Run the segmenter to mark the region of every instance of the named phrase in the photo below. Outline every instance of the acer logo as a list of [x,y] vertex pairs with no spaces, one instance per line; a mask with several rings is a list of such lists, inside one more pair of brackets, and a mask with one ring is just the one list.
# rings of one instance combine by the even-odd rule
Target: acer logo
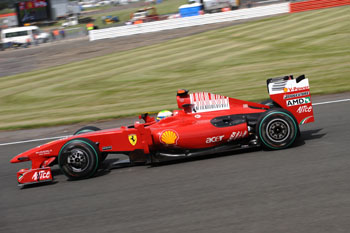
[[224,136],[225,135],[221,135],[221,136],[210,137],[206,139],[206,143],[208,144],[209,143],[213,143],[222,141],[222,140]]
[[301,106],[297,109],[297,113],[301,113],[310,112],[312,111],[312,106],[309,107],[305,106]]
[[32,180],[36,181],[41,180],[49,179],[51,178],[50,175],[50,171],[38,171],[40,172],[35,172],[32,177]]

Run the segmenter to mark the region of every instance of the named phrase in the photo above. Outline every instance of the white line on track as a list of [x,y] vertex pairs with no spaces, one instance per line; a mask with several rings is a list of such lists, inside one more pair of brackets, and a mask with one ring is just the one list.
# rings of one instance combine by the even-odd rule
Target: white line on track
[[[12,145],[16,144],[20,144],[32,142],[44,141],[58,139],[65,138],[73,135],[66,135],[64,136],[51,137],[47,138],[36,139],[21,141],[5,143],[0,144],[0,146]],[[343,102],[350,101],[350,99],[339,99],[341,100],[328,101],[324,102],[314,103],[312,104],[313,106],[327,104]]]
[[66,135],[64,136],[49,137],[47,138],[36,139],[21,141],[14,142],[4,143],[0,144],[0,146],[10,145],[19,144],[27,143],[31,142],[44,141],[58,139],[67,138],[65,137],[73,136],[71,135]]
[[315,106],[317,105],[321,105],[325,104],[336,103],[341,102],[350,101],[350,99],[342,99],[340,100],[329,101],[325,102],[315,103],[311,104]]

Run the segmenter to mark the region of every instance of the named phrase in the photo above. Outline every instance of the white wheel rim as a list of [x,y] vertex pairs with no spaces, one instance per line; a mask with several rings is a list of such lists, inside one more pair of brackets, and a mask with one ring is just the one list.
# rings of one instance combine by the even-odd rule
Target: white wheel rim
[[269,139],[270,140],[276,143],[278,143],[282,142],[291,135],[289,123],[283,119],[279,118],[278,118],[270,121],[267,125],[265,130],[266,134]]

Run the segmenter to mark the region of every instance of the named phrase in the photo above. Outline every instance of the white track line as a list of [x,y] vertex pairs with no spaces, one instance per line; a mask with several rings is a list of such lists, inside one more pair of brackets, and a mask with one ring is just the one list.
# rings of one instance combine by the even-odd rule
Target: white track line
[[43,141],[56,139],[60,139],[65,138],[73,135],[67,135],[65,136],[60,136],[52,137],[37,139],[30,140],[20,141],[14,142],[4,143],[0,144],[0,146],[10,145],[19,144],[27,143],[32,142]]
[[317,106],[315,105],[320,105],[332,103],[336,103],[341,102],[350,101],[350,99],[343,99],[339,100],[329,101],[325,102],[315,103],[311,104],[313,105]]
[[[67,135],[65,136],[61,136],[45,138],[37,139],[22,141],[13,142],[5,143],[0,144],[0,146],[12,145],[16,144],[20,144],[32,142],[43,141],[57,139],[65,138],[73,135]],[[343,102],[350,101],[350,99],[341,99],[339,100],[329,101],[317,103],[313,103],[312,105],[317,106],[315,105],[320,105],[327,104]]]

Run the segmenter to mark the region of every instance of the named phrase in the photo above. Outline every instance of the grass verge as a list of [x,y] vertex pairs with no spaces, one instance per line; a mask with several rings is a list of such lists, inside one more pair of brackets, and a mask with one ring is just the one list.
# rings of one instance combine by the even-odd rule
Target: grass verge
[[267,78],[293,74],[297,75],[306,74],[310,81],[312,94],[323,94],[350,91],[350,32],[348,11],[350,7],[340,7],[300,13],[269,18],[173,40],[163,43],[60,66],[1,78],[0,87],[0,129],[11,129],[53,125],[113,118],[137,114],[142,112],[176,108],[176,89],[185,88],[194,91],[206,91],[243,99],[257,101],[268,97],[265,84]]

